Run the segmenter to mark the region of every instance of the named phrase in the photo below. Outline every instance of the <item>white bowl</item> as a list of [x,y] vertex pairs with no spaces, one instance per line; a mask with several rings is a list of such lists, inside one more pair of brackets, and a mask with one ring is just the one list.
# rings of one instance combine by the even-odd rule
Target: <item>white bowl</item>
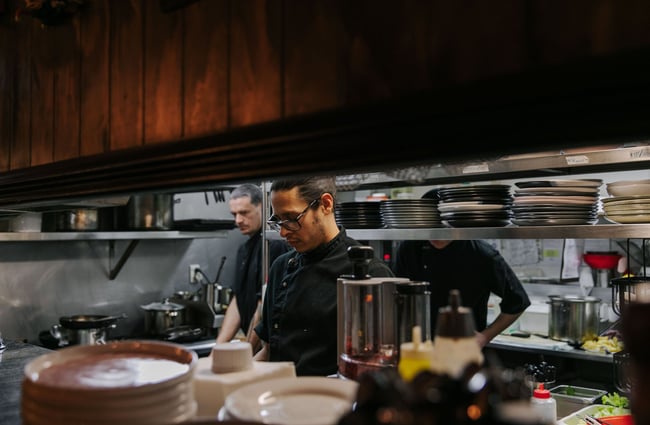
[[646,195],[650,195],[650,181],[646,180],[644,181],[632,182],[618,182],[610,183],[606,185],[607,191],[610,196],[625,196]]

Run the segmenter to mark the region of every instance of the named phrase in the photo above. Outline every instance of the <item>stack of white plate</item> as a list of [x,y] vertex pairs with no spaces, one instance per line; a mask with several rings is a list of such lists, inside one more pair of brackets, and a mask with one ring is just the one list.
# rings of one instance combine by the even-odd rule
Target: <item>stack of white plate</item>
[[577,225],[587,224],[592,225],[597,223],[599,202],[599,189],[602,184],[602,180],[596,179],[551,179],[549,180],[516,182],[512,209],[514,216],[512,222],[519,226]]
[[359,384],[355,381],[323,377],[297,377],[295,378],[280,378],[268,380],[247,385],[236,390],[228,395],[224,405],[219,414],[220,419],[226,421],[283,425],[332,425],[337,423],[341,417],[350,411],[356,398]]
[[103,345],[73,346],[40,356],[26,365],[22,388],[21,412],[23,425],[92,424],[101,425],[118,424],[122,425],[173,424],[189,420],[196,416],[196,403],[194,398],[192,377],[198,360],[196,353],[176,344],[152,341],[119,341]]

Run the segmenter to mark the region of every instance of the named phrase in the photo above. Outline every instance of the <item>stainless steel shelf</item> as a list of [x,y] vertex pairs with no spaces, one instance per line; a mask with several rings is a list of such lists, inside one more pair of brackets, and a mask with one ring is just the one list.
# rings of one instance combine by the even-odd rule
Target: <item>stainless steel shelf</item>
[[[426,185],[500,179],[570,176],[575,174],[595,172],[603,173],[647,168],[650,163],[650,147],[646,141],[639,141],[627,146],[622,145],[614,148],[610,146],[569,150],[536,154],[469,160],[457,163],[449,163],[417,166],[399,170],[389,170],[386,174],[380,173],[366,174],[359,182],[358,189],[369,189],[408,184]],[[417,182],[411,182],[404,179],[400,174],[407,176],[417,175]]]
[[0,233],[0,242],[12,242],[57,241],[88,240],[132,240],[189,239],[212,238],[226,238],[228,231],[226,230],[196,232],[188,231],[140,231],[86,232],[6,232]]
[[[418,240],[451,239],[457,240],[470,239],[595,239],[650,238],[650,223],[648,224],[607,224],[564,226],[539,226],[521,227],[517,226],[501,227],[446,228],[402,229],[346,229],[348,235],[358,240]],[[266,239],[280,239],[279,233],[274,231],[266,231]]]

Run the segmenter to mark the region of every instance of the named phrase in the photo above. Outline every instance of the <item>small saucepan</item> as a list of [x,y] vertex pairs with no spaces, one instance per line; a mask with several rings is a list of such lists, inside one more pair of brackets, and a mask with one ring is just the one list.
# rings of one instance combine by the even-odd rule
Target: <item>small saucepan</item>
[[186,325],[186,309],[184,305],[178,304],[170,301],[167,299],[162,302],[155,302],[141,306],[145,313],[145,332],[150,335],[155,336],[160,336],[164,335],[168,329],[180,327]]

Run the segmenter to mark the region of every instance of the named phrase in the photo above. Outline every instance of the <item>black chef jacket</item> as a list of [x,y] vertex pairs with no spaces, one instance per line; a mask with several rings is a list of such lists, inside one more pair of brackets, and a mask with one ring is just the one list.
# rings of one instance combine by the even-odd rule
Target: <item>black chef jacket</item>
[[[342,227],[339,234],[330,242],[304,254],[292,250],[278,258],[271,268],[264,303],[262,320],[255,329],[260,338],[269,344],[270,354],[269,361],[294,361],[297,376],[326,376],[336,373],[338,356],[337,349],[337,280],[341,275],[353,273],[353,265],[348,256],[347,250],[349,246],[361,244],[348,236]],[[375,257],[370,263],[369,274],[374,277],[393,277],[390,268]]]
[[500,253],[486,242],[478,240],[453,240],[448,246],[441,250],[434,247],[427,241],[408,241],[401,242],[396,252],[393,269],[397,277],[407,277],[414,281],[429,281],[431,288],[431,309],[432,333],[435,333],[439,309],[449,304],[449,293],[452,288],[460,291],[462,305],[472,309],[477,331],[485,329],[487,325],[487,304],[491,292],[502,298],[500,308],[503,313],[516,314],[523,312],[531,303],[520,281]]
[[[240,327],[244,333],[248,332],[251,321],[257,307],[257,303],[262,297],[261,291],[263,278],[262,255],[262,239],[261,234],[257,234],[249,237],[247,241],[238,248],[236,260],[236,270],[235,281],[232,287],[233,292],[236,296],[237,306],[240,316]],[[288,251],[290,247],[285,241],[279,240],[271,240],[269,243],[269,266],[280,255]]]

